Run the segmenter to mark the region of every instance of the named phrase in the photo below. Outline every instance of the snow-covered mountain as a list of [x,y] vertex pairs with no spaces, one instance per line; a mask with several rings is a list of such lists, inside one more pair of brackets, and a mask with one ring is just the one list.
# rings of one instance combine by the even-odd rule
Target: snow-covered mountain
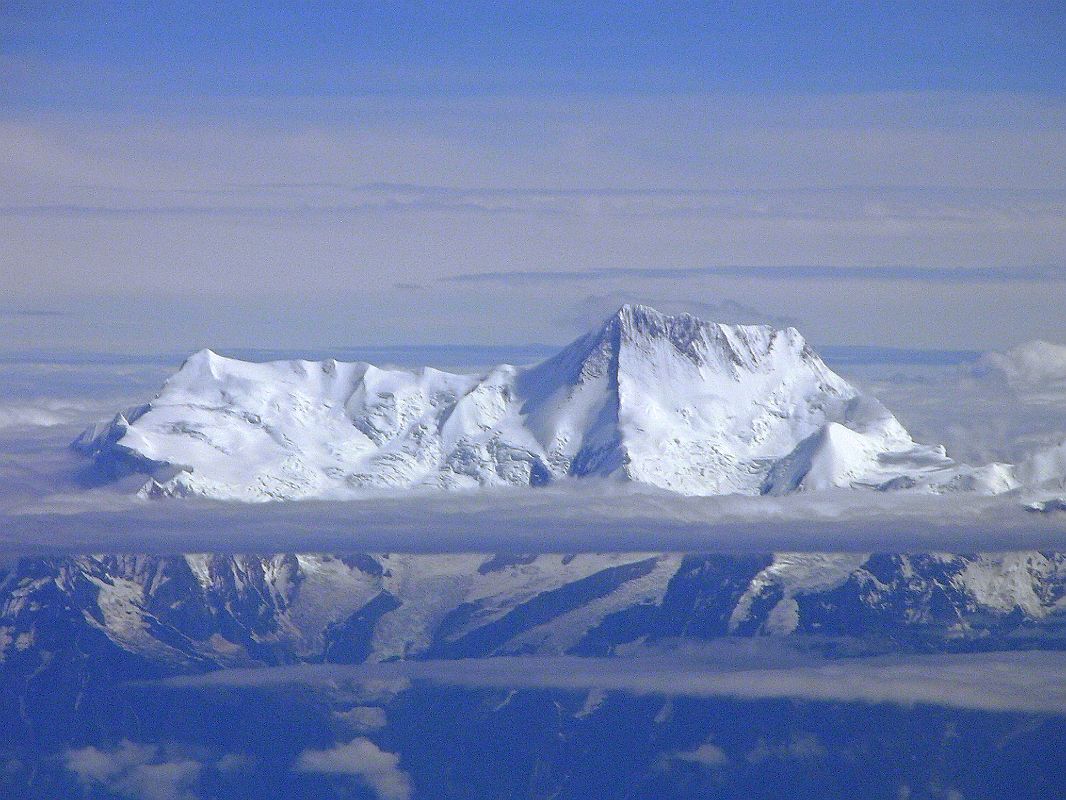
[[592,476],[644,483],[690,495],[782,493],[836,487],[900,488],[1000,492],[1016,486],[1013,469],[1000,463],[977,469],[956,463],[940,448],[916,443],[890,412],[829,369],[796,330],[708,323],[688,315],[666,316],[644,306],[624,306],[601,326],[542,363],[529,367],[499,366],[481,375],[456,375],[429,368],[414,372],[356,363],[293,361],[248,364],[204,350],[189,358],[152,401],[87,429],[74,444],[111,475],[135,470],[151,476],[144,493],[246,500],[354,497],[367,488],[539,485],[562,479]]

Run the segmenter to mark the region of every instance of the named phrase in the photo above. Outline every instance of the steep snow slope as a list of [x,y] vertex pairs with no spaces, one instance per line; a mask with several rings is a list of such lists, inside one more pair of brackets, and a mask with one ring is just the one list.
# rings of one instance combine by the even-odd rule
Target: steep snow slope
[[415,487],[456,488],[495,485],[538,485],[568,477],[597,476],[641,482],[687,494],[780,493],[840,486],[1001,491],[1014,487],[1013,471],[1001,464],[978,469],[955,464],[941,449],[916,444],[892,415],[827,368],[796,330],[706,323],[688,315],[666,316],[644,306],[625,306],[602,325],[543,363],[523,369],[504,364],[482,375],[455,375],[428,368],[419,371],[385,370],[363,363],[290,361],[256,364],[224,358],[206,350],[190,357],[154,400],[87,429],[74,444],[112,475],[131,470],[151,474],[145,493],[254,500],[357,496],[365,488]]

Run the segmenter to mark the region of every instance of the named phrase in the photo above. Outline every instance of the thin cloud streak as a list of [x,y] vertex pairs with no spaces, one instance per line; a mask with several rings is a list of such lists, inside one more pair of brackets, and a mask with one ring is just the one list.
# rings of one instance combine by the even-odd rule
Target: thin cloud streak
[[1021,712],[1066,715],[1066,652],[1002,652],[975,654],[844,659],[800,665],[752,666],[749,653],[743,652],[734,664],[722,649],[711,660],[689,650],[672,653],[603,658],[529,656],[427,661],[406,661],[359,665],[305,665],[270,668],[229,670],[198,676],[177,677],[163,682],[167,685],[194,689],[244,687],[265,688],[304,684],[334,690],[339,682],[371,680],[412,680],[474,688],[515,688],[617,691],[668,696],[727,697],[748,700],[795,698],[809,701],[942,706],[994,712]]
[[17,203],[15,194],[0,210],[0,218],[179,216],[242,216],[283,217],[339,216],[370,213],[439,212],[496,215],[525,214],[552,217],[677,219],[697,218],[729,220],[860,221],[871,223],[1004,226],[1023,221],[1060,222],[1066,213],[1066,204],[1060,192],[894,185],[845,185],[798,187],[773,190],[673,187],[457,186],[394,182],[272,181],[144,188],[114,185],[75,184],[53,190],[53,197]]
[[933,283],[958,283],[962,284],[1023,282],[1028,283],[1060,282],[1066,280],[1066,268],[1045,266],[959,268],[906,266],[831,266],[813,265],[767,266],[719,266],[676,268],[603,268],[584,270],[535,271],[495,271],[459,274],[442,279],[446,283],[479,284],[483,283],[524,284],[589,281],[596,282],[614,278],[637,278],[667,280],[707,277],[750,279],[777,281],[810,281],[864,280],[884,282],[903,281]]
[[0,307],[0,318],[18,318],[22,317],[29,318],[46,318],[70,316],[70,312],[66,311],[32,307],[21,308],[17,307],[8,306],[6,307]]

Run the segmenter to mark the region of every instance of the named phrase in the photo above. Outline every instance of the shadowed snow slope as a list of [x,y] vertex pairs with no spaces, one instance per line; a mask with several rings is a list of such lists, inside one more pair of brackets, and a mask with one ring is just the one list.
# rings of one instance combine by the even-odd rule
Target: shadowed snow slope
[[636,481],[691,495],[780,493],[843,486],[996,492],[1014,488],[1013,470],[1001,464],[977,469],[954,463],[941,449],[917,444],[878,401],[865,397],[824,364],[796,330],[706,323],[688,315],[666,316],[644,306],[625,306],[601,326],[542,363],[525,369],[503,364],[482,375],[455,375],[428,368],[418,371],[386,370],[364,363],[291,361],[249,364],[204,350],[190,357],[154,400],[87,429],[74,444],[110,475],[134,471],[150,474],[145,493],[257,500],[356,496],[368,488],[534,485],[586,476]]

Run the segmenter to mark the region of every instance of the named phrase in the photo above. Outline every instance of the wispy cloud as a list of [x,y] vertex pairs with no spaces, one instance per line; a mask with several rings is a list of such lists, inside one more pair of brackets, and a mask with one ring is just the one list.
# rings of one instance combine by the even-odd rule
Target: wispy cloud
[[[724,297],[777,318],[796,316],[812,342],[964,347],[1009,346],[1009,338],[1051,337],[1066,314],[1046,286],[1061,279],[1066,200],[1058,175],[1064,149],[1063,105],[1056,99],[1022,96],[912,93],[899,95],[767,96],[758,101],[729,95],[409,98],[353,97],[257,100],[224,109],[14,115],[0,121],[5,192],[0,216],[10,269],[0,271],[0,291],[37,307],[67,295],[85,322],[15,335],[78,342],[91,337],[99,350],[152,339],[170,350],[195,337],[195,346],[328,344],[332,341],[559,341],[557,285],[615,281],[581,293],[662,296],[668,280],[706,304]],[[136,310],[165,296],[163,315]]]
[[215,216],[279,218],[338,217],[380,213],[447,212],[462,215],[572,217],[591,219],[679,219],[821,222],[848,221],[882,225],[1001,226],[1038,220],[1053,224],[1066,216],[1066,199],[1058,192],[880,185],[860,186],[783,187],[776,190],[691,188],[683,185],[649,188],[540,186],[495,186],[475,187],[378,182],[354,183],[322,182],[275,182],[144,188],[118,185],[68,185],[50,202],[10,203],[0,206],[0,217],[58,217]]
[[675,752],[672,756],[673,759],[701,765],[707,767],[720,767],[726,765],[729,761],[727,754],[719,747],[712,743],[708,742],[700,745],[692,750]]
[[68,316],[71,312],[60,310],[50,309],[30,306],[26,307],[0,306],[0,318],[7,317],[11,317],[16,318],[20,317],[39,318],[44,318]]
[[84,421],[86,414],[96,413],[101,406],[90,401],[77,401],[73,400],[63,401],[45,399],[34,402],[7,402],[0,400],[0,431],[10,428],[56,427],[66,424],[76,424]]
[[543,284],[562,282],[600,283],[606,280],[630,278],[670,281],[709,277],[750,279],[773,281],[852,281],[958,283],[1007,283],[1016,282],[1037,283],[1066,281],[1066,267],[1038,266],[958,268],[913,266],[897,266],[765,265],[761,266],[718,266],[671,268],[599,268],[583,270],[531,271],[492,271],[476,273],[464,273],[444,278],[444,282],[456,283]]

